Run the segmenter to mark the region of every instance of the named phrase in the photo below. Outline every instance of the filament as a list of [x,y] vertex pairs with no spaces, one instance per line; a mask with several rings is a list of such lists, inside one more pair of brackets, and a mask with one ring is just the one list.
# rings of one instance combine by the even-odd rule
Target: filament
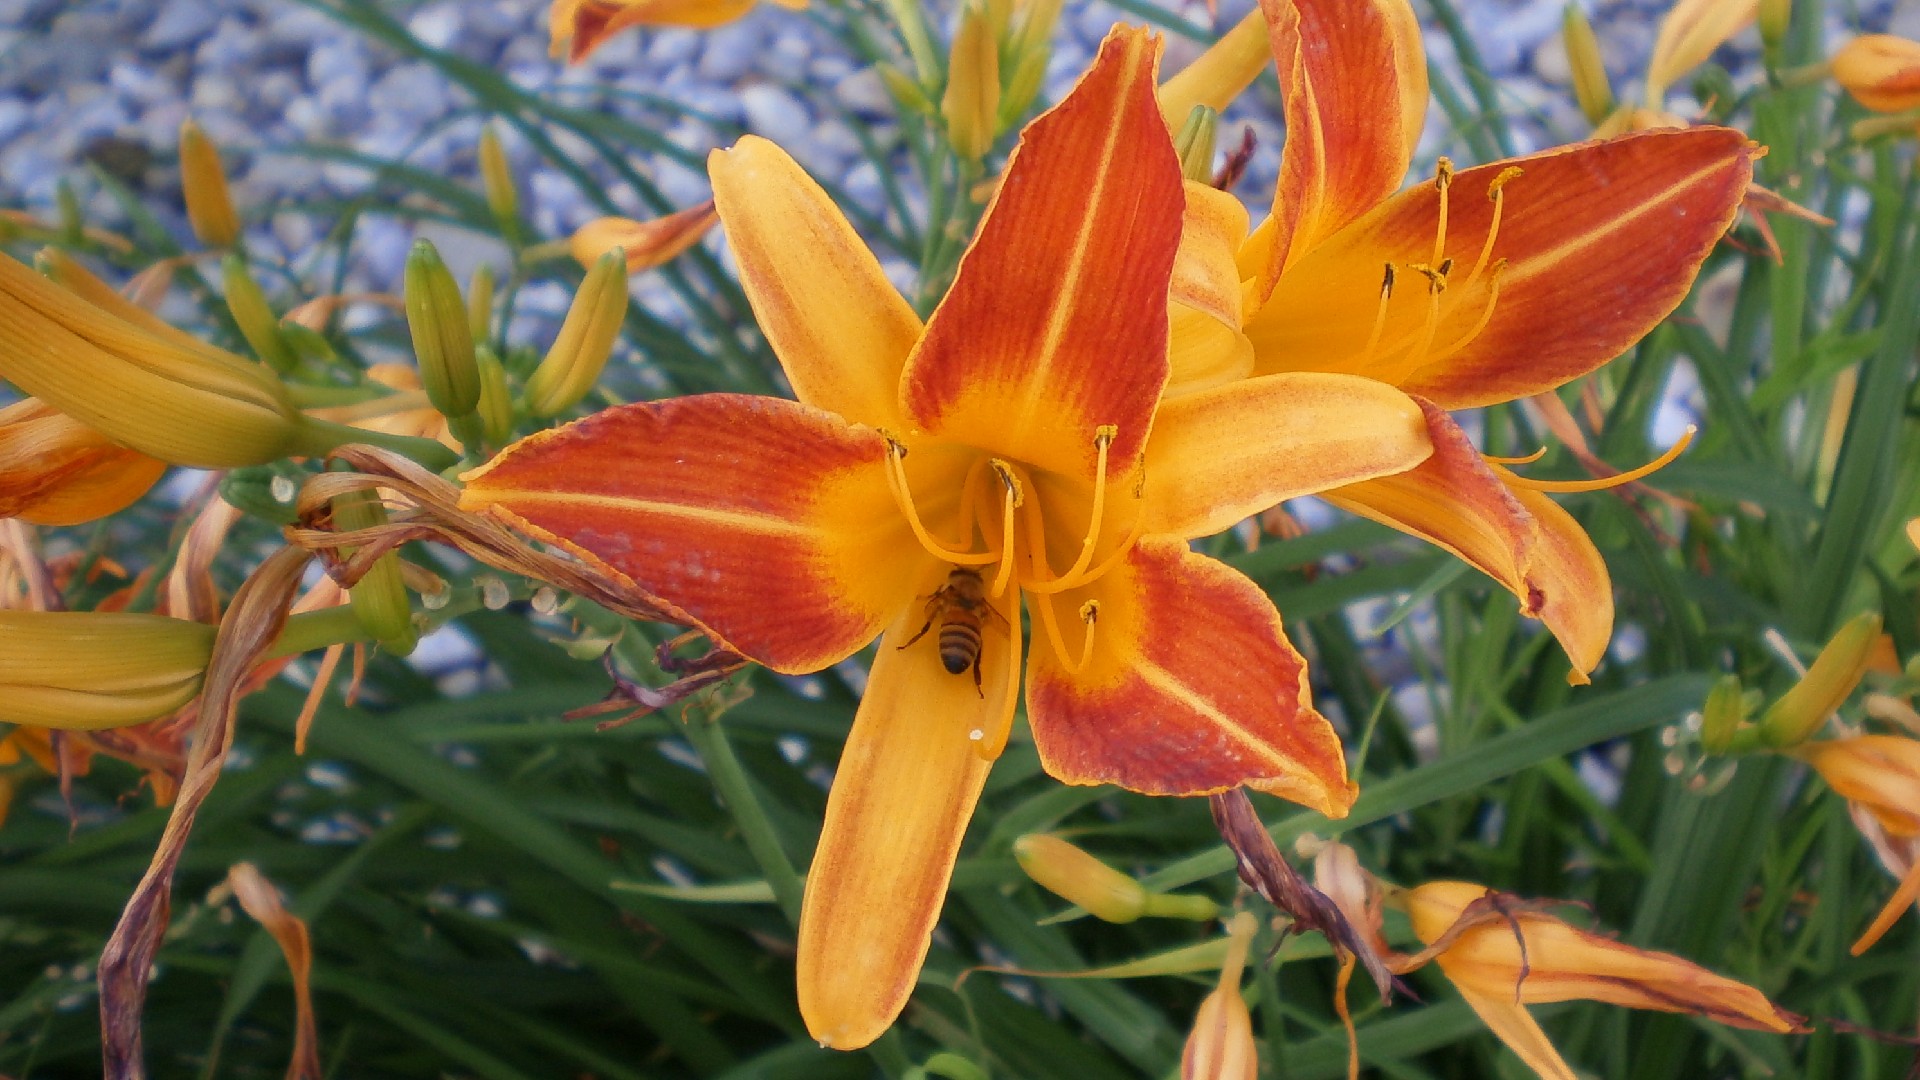
[[942,544],[928,531],[917,512],[902,464],[906,449],[891,437],[887,437],[887,473],[890,490],[898,506],[917,539],[927,551],[937,559],[959,566],[982,566],[993,562],[996,557],[992,552],[978,553],[953,551]]
[[1556,481],[1532,479],[1519,476],[1498,463],[1493,468],[1510,484],[1537,491],[1563,493],[1589,492],[1609,489],[1639,480],[1672,463],[1688,447],[1698,429],[1690,424],[1675,444],[1657,458],[1637,468],[1608,477],[1582,481]]
[[[1026,502],[1021,484],[1012,467],[1002,460],[996,458],[990,460],[989,465],[1001,479],[1005,489],[1002,517],[1003,526],[1000,564],[989,594],[996,599],[1003,595],[1012,576],[1015,533],[1014,511]],[[1039,543],[1036,535],[1034,542]]]
[[1389,303],[1394,288],[1395,274],[1393,263],[1385,263],[1376,312],[1366,345],[1358,365],[1363,368],[1372,361],[1379,344],[1387,318]]
[[1429,361],[1424,360],[1414,369],[1409,369],[1409,373],[1426,363],[1441,360],[1454,354],[1468,345],[1482,333],[1490,323],[1498,301],[1501,282],[1508,262],[1503,259],[1496,262],[1489,277],[1488,297],[1476,322],[1463,334]]
[[1540,449],[1529,455],[1517,457],[1513,457],[1490,455],[1483,455],[1484,459],[1491,464],[1508,465],[1530,464],[1542,458],[1549,449],[1543,445]]
[[1502,222],[1504,206],[1504,185],[1523,174],[1523,170],[1517,166],[1509,166],[1501,171],[1489,185],[1488,197],[1494,204],[1487,234],[1480,253],[1466,280],[1471,284],[1488,264]]
[[1117,434],[1117,425],[1102,425],[1097,428],[1094,440],[1097,456],[1093,495],[1088,528],[1083,540],[1079,556],[1071,567],[1062,577],[1071,578],[1082,573],[1090,563],[1103,518],[1107,477],[1108,450]]
[[1091,599],[1082,604],[1078,614],[1086,631],[1077,661],[1070,659],[1053,607],[1053,596],[1042,594],[1031,606],[1038,611],[1041,624],[1060,664],[1070,674],[1077,674],[1084,670],[1091,658],[1095,628],[1098,618],[1099,602]]
[[1442,261],[1449,220],[1449,193],[1454,173],[1454,165],[1448,157],[1442,156],[1437,160],[1434,180],[1438,195],[1437,229],[1430,263],[1437,264]]

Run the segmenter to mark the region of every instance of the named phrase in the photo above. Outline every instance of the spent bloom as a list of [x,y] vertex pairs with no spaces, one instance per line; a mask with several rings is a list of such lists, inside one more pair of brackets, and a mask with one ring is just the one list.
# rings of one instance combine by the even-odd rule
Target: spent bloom
[[[1249,786],[1340,816],[1354,797],[1336,734],[1310,703],[1304,667],[1267,595],[1243,575],[1187,546],[1285,498],[1407,469],[1431,453],[1419,407],[1398,389],[1347,374],[1277,373],[1167,399],[1169,319],[1187,192],[1153,89],[1158,38],[1120,27],[1067,99],[1027,127],[947,295],[924,326],[820,187],[774,144],[750,137],[709,161],[718,208],[754,310],[800,401],[720,393],[619,407],[523,440],[468,477],[462,506],[488,513],[627,579],[730,648],[779,672],[811,672],[881,641],[834,783],[799,922],[799,1007],[815,1037],[834,1047],[861,1047],[882,1033],[905,1004],[927,949],[966,824],[1023,696],[1041,764],[1057,779],[1173,796]],[[1031,649],[1022,638],[1022,603],[1034,626]]]
[[1592,481],[1552,482],[1526,479],[1478,453],[1449,412],[1543,394],[1594,370],[1638,341],[1683,301],[1706,255],[1730,225],[1751,177],[1755,147],[1737,131],[1719,128],[1658,132],[1556,149],[1460,171],[1442,158],[1432,180],[1401,191],[1423,123],[1429,88],[1417,21],[1406,0],[1264,0],[1288,127],[1272,216],[1251,231],[1236,199],[1205,189],[1190,193],[1185,247],[1197,278],[1217,283],[1208,339],[1176,336],[1170,394],[1281,373],[1322,373],[1392,385],[1418,401],[1435,452],[1418,467],[1322,492],[1329,502],[1447,548],[1515,593],[1525,614],[1541,619],[1565,646],[1577,683],[1600,661],[1611,633],[1613,608],[1607,570],[1586,532],[1545,493],[1606,487],[1646,474],[1644,469]]
[[1872,946],[1898,919],[1902,911],[1920,901],[1920,740],[1900,735],[1870,734],[1805,743],[1794,754],[1814,768],[1834,791],[1847,801],[1852,818],[1886,867],[1901,882],[1873,922],[1851,948],[1856,956]]

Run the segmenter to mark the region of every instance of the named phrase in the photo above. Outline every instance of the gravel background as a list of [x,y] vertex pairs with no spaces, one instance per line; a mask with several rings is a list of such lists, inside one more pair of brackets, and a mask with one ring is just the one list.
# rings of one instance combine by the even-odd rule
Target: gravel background
[[[0,0],[0,205],[47,211],[61,177],[81,176],[90,159],[125,175],[184,236],[173,151],[178,124],[191,113],[224,149],[256,257],[289,258],[310,250],[332,223],[336,208],[307,212],[305,203],[363,194],[372,174],[349,164],[320,164],[295,150],[306,144],[342,146],[472,182],[479,116],[472,101],[428,64],[374,45],[318,10],[283,0]],[[815,175],[838,184],[851,201],[882,210],[880,175],[862,153],[856,127],[885,148],[897,138],[885,89],[811,17],[770,6],[718,31],[644,30],[616,36],[584,66],[568,70],[546,56],[545,3],[540,0],[431,0],[392,7],[421,41],[500,71],[517,85],[612,111],[662,132],[678,147],[701,153],[751,130],[782,142]],[[1515,116],[1522,150],[1577,138],[1586,130],[1572,104],[1558,31],[1562,0],[1463,0],[1469,30]],[[1665,0],[1595,0],[1589,5],[1618,88],[1627,89],[1645,61]],[[531,149],[509,135],[507,146],[541,235],[563,235],[597,214],[570,179],[541,165]],[[361,225],[352,253],[350,289],[387,288],[396,282],[414,227],[396,218],[372,214]],[[1063,16],[1050,75],[1056,89],[1072,79],[1118,14],[1105,3],[1074,1]],[[1252,127],[1263,149],[1240,191],[1257,205],[1271,186],[1279,128],[1269,94],[1248,95],[1229,118]],[[1890,28],[1920,35],[1920,0],[1862,0],[1834,34]],[[668,158],[641,156],[634,165],[680,205],[707,197],[704,175]],[[494,254],[484,238],[436,235],[456,269]],[[1719,56],[1732,68],[1751,72],[1757,44],[1750,30]],[[1436,29],[1429,36],[1430,56],[1439,70],[1457,69],[1449,41]],[[1453,142],[1436,107],[1422,151],[1435,154]],[[608,177],[605,188],[633,214],[646,212],[635,193]],[[95,191],[88,210],[108,222],[119,216],[111,201]],[[1196,47],[1174,38],[1166,65],[1183,64]],[[1222,7],[1222,27],[1246,8],[1245,0]],[[650,106],[647,95],[680,104],[685,110]],[[950,20],[951,4],[937,4],[934,18]],[[1178,10],[1204,21],[1199,3]]]

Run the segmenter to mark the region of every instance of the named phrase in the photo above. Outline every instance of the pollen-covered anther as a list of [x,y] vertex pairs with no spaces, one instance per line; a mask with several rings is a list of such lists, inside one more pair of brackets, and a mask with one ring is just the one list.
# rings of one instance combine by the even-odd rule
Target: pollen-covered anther
[[1571,493],[1607,490],[1640,480],[1669,465],[1687,449],[1698,430],[1690,424],[1678,440],[1657,458],[1637,468],[1606,477],[1582,481],[1556,481],[1532,479],[1520,476],[1504,466],[1501,459],[1487,459],[1495,471],[1511,485],[1544,492]]
[[1504,190],[1508,183],[1524,174],[1524,170],[1518,166],[1509,166],[1496,175],[1488,186],[1488,199],[1494,203],[1487,232],[1480,252],[1472,269],[1466,277],[1465,284],[1471,284],[1488,265],[1503,219],[1505,195]]

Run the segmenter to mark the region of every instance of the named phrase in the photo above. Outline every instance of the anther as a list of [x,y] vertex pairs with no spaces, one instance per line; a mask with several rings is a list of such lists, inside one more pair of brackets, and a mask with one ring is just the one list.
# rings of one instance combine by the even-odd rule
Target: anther
[[1436,264],[1441,261],[1447,236],[1449,213],[1449,193],[1454,173],[1454,166],[1449,158],[1442,156],[1436,161],[1435,184],[1438,196],[1437,226],[1433,249],[1429,262]]
[[1478,257],[1467,279],[1469,283],[1476,279],[1488,263],[1502,222],[1504,207],[1504,186],[1524,173],[1519,166],[1509,166],[1501,171],[1488,186],[1488,197],[1494,204],[1486,237]]
[[[1015,528],[1014,511],[1024,504],[1024,489],[1010,464],[995,458],[989,460],[989,466],[1001,480],[1006,491],[1002,514],[1003,524],[999,566],[989,594],[996,599],[1003,595],[1013,577]],[[1037,536],[1032,539],[1036,544],[1041,541]]]
[[1085,632],[1081,653],[1078,662],[1071,670],[1076,673],[1084,669],[1090,660],[1094,641],[1095,625],[1098,619],[1099,601],[1090,599],[1081,606],[1079,613]]
[[1393,263],[1385,263],[1376,312],[1367,341],[1358,365],[1363,369],[1372,362],[1381,339],[1395,282],[1395,271]]

